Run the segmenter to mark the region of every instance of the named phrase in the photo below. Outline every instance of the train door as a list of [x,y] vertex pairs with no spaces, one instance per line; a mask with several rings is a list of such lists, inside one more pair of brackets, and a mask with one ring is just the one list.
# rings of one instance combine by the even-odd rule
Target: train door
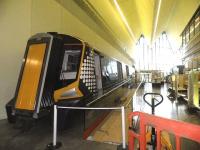
[[123,78],[122,68],[122,64],[119,62],[117,62],[118,74],[118,80],[122,80]]
[[128,78],[129,76],[129,68],[126,64],[126,72]]
[[126,66],[123,62],[122,64],[122,68],[123,80],[126,80],[127,78]]
[[101,71],[100,56],[96,53],[94,53],[94,59],[95,67],[95,71],[97,86],[97,90],[102,89],[102,82]]

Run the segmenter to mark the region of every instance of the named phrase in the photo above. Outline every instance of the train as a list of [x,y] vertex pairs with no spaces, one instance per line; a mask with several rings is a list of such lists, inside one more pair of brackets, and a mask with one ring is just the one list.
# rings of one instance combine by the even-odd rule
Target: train
[[17,117],[20,117],[37,119],[46,115],[51,111],[54,104],[65,106],[85,106],[92,101],[91,97],[98,95],[99,91],[115,88],[113,87],[131,78],[135,71],[133,67],[103,54],[91,46],[86,42],[78,38],[68,35],[61,34],[53,32],[49,32],[47,33],[38,33],[34,35],[28,40],[22,64],[14,97],[6,104],[6,109],[9,122],[14,123]]

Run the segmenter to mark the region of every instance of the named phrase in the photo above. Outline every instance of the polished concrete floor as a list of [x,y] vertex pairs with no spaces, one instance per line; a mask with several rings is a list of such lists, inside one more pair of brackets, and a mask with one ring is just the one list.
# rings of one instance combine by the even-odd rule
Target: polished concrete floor
[[[148,83],[147,83],[142,87],[140,88],[136,94],[136,97],[133,98],[133,104],[129,104],[134,106],[133,107],[133,111],[141,111],[152,114],[151,113],[151,107],[144,102],[143,97],[144,94],[153,92],[162,94],[162,95],[164,99],[162,103],[158,106],[156,107],[155,111],[155,115],[160,116],[166,118],[178,120],[195,124],[200,124],[200,115],[196,112],[190,112],[188,111],[186,102],[182,101],[172,101],[168,99],[167,95],[168,95],[167,91],[168,87],[167,84],[164,85],[160,87],[152,87],[152,84]],[[103,142],[108,143],[115,143],[120,144],[122,139],[121,134],[121,112],[117,111],[113,111],[99,126],[91,135],[89,139],[93,141]],[[185,150],[198,150],[200,149],[200,145],[196,143],[186,140],[182,140],[182,148]],[[165,138],[170,139],[172,146],[175,148],[174,136],[170,134],[164,133],[162,134],[165,134]],[[132,111],[131,107],[127,107],[129,108],[126,108],[126,131],[128,131],[128,123],[127,116],[128,118],[128,113]],[[151,102],[151,97],[147,97],[148,101]],[[126,140],[128,137],[128,135],[126,135]],[[190,129],[185,129],[188,130]]]
[[152,84],[150,83],[146,83],[143,88],[140,88],[140,89],[136,95],[136,99],[133,102],[133,107],[135,112],[137,110],[142,111],[147,113],[151,113],[151,108],[145,103],[143,99],[143,95],[148,92],[153,92],[162,94],[162,95],[164,99],[163,103],[162,103],[158,106],[155,109],[155,115],[171,119],[174,119],[183,121],[195,124],[200,124],[200,114],[199,116],[198,112],[192,112],[188,111],[187,104],[185,101],[172,101],[167,97],[168,93],[167,94],[168,85],[166,84],[160,87],[152,87]]
[[[1,122],[0,120],[0,150],[45,150],[48,143],[52,142],[52,128],[47,120],[40,121],[36,123],[34,127],[28,131],[24,132],[18,129],[15,129],[14,125],[8,124],[6,120],[2,120]],[[60,132],[58,132],[58,141],[62,141],[62,147],[58,149],[60,150],[105,150],[116,150],[116,145],[101,143],[84,140],[82,138],[83,128],[80,124],[75,125],[68,130]]]
[[[36,122],[31,129],[25,132],[15,128],[16,125],[9,124],[6,120],[0,120],[0,150],[44,150],[48,143],[52,142],[52,128],[51,121],[47,119],[43,119]],[[85,120],[83,120],[83,115],[78,113],[84,113],[82,112],[78,112],[71,118],[70,123],[66,130],[58,132],[58,141],[62,141],[62,147],[59,149],[62,150],[114,150],[118,149],[116,144],[111,144],[87,140],[83,140],[83,132],[88,123],[89,122],[87,118],[94,119],[94,116],[89,116],[94,113],[86,113]],[[100,105],[95,104],[95,105],[91,107],[115,107],[123,102],[126,96],[132,97],[133,92],[131,91],[135,89],[129,89],[125,86],[126,87],[121,87],[110,94],[99,103],[105,103]],[[111,106],[112,101],[116,101],[114,105]]]
[[[42,120],[37,122],[29,131],[23,132],[19,129],[15,129],[14,125],[10,124],[5,120],[0,120],[0,150],[43,150],[47,147],[45,146],[52,141],[52,126],[49,125],[50,121],[46,120]],[[167,98],[167,85],[165,85],[160,88],[152,88],[151,84],[145,84],[145,86],[139,89],[136,96],[133,100],[133,109],[146,112],[151,114],[151,110],[149,106],[145,104],[142,98],[143,94],[147,92],[156,92],[160,93],[164,96],[164,100],[162,104],[156,108],[155,113],[156,115],[169,118],[180,120],[196,124],[200,124],[200,118],[198,113],[189,112],[185,103],[181,102],[171,101]],[[58,133],[58,141],[61,141],[63,145],[60,149],[72,150],[76,149],[77,150],[117,150],[117,144],[110,144],[99,142],[83,140],[82,138],[83,128],[84,128],[80,121],[77,117],[77,122],[74,122],[73,125],[66,130]],[[181,142],[183,150],[199,150],[200,146],[199,144],[188,141]],[[114,128],[117,133],[122,134],[118,131],[119,121],[115,120],[116,119],[121,117],[117,117],[112,121],[109,123],[110,128]],[[107,133],[102,130],[101,133]],[[119,139],[116,143],[120,143]],[[130,111],[131,109],[126,110]]]

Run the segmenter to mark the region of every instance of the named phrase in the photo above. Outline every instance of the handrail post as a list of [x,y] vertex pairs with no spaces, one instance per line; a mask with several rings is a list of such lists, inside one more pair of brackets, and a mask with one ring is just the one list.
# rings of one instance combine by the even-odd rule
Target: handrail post
[[53,147],[55,147],[57,142],[57,105],[54,105],[54,118],[53,131]]
[[52,141],[53,139],[52,143],[48,144],[46,149],[48,150],[52,150],[59,149],[62,145],[62,143],[61,142],[57,142],[57,105],[54,105],[54,109],[53,107],[54,111],[54,115],[53,124],[53,137]]
[[63,145],[62,144],[61,142],[57,142],[57,110],[60,109],[78,109],[82,110],[86,109],[84,110],[97,109],[102,110],[106,109],[113,110],[120,110],[121,108],[121,115],[122,131],[122,146],[121,144],[118,148],[123,150],[127,150],[126,139],[126,133],[125,116],[125,107],[123,106],[119,107],[107,108],[95,108],[79,107],[67,107],[54,105],[54,111],[53,128],[53,142],[47,145],[47,150],[54,150],[59,148]]
[[126,139],[125,128],[126,130],[125,121],[125,110],[123,105],[121,108],[122,124],[122,149],[126,150],[124,149],[126,149]]

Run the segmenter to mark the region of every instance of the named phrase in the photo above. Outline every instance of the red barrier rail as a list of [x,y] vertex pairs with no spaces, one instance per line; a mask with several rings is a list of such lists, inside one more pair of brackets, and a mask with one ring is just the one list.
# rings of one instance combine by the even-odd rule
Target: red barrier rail
[[[181,148],[180,142],[180,138],[186,138],[200,143],[200,126],[184,122],[180,121],[173,120],[160,117],[141,112],[133,112],[129,114],[129,132],[128,130],[129,138],[129,150],[134,150],[134,139],[136,138],[139,140],[140,150],[146,150],[146,126],[150,126],[148,125],[155,127],[157,135],[156,137],[157,139],[157,150],[161,150],[161,131],[165,131],[174,134],[176,138],[176,150],[180,150]],[[139,125],[140,129],[140,133],[138,134],[134,132],[131,128],[132,128],[132,120],[134,116],[138,116],[140,119]]]

